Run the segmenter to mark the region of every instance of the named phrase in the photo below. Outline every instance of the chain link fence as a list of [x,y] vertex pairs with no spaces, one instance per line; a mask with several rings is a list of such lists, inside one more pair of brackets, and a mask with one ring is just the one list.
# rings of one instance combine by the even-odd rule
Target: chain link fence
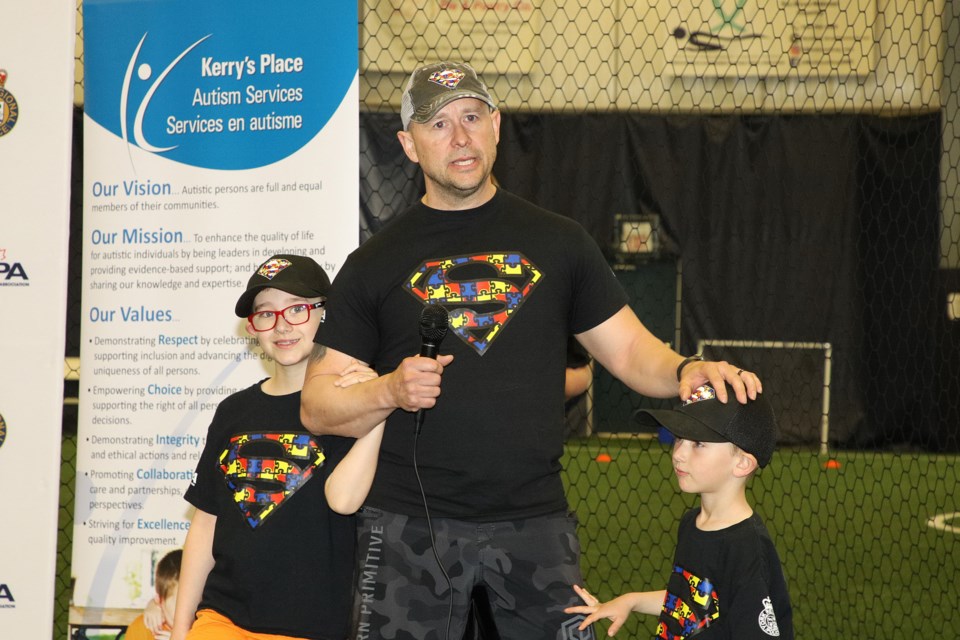
[[[956,483],[953,455],[960,446],[960,53],[960,3],[940,0],[657,0],[640,4],[623,0],[383,0],[359,2],[361,242],[421,195],[423,180],[396,143],[400,97],[408,74],[417,64],[451,58],[469,61],[486,81],[504,114],[496,179],[504,188],[581,222],[602,246],[639,316],[653,333],[684,354],[700,352],[759,372],[781,417],[782,446],[773,466],[753,482],[752,497],[778,543],[793,597],[798,638],[951,636],[958,628]],[[637,409],[670,405],[637,396],[598,367],[564,458],[569,497],[583,524],[584,574],[591,589],[605,598],[627,590],[662,588],[679,516],[692,502],[679,496],[671,475],[666,434],[641,432],[634,419]],[[65,384],[64,436],[55,638],[67,636],[79,366],[83,50],[81,15],[78,21],[74,197]],[[621,633],[651,636],[643,620]]]

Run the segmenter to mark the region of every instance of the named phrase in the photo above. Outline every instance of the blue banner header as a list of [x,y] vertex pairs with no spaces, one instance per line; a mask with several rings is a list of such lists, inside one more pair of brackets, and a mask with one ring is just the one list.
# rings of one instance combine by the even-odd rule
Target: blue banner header
[[130,144],[186,165],[216,169],[247,169],[268,165],[295,153],[318,134],[342,102],[358,71],[357,5],[340,2],[280,2],[270,3],[168,0],[139,0],[131,1],[87,0],[84,4],[85,111],[93,120]]

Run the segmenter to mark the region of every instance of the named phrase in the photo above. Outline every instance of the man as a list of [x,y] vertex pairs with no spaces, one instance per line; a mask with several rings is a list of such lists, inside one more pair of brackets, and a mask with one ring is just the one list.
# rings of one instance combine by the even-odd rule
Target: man
[[[574,603],[570,586],[580,581],[576,521],[568,512],[560,475],[564,431],[563,396],[567,336],[574,335],[596,360],[634,390],[655,397],[687,396],[706,381],[723,390],[728,380],[741,403],[761,390],[758,378],[731,365],[681,357],[663,344],[641,325],[595,242],[573,220],[542,210],[496,187],[491,179],[499,139],[500,111],[473,69],[464,63],[444,62],[414,70],[403,95],[399,141],[410,160],[421,165],[427,190],[420,202],[384,227],[348,258],[335,281],[304,387],[301,413],[304,424],[313,432],[360,436],[387,419],[375,482],[358,519],[360,550],[357,638],[461,638],[472,593],[480,588],[488,602],[501,639],[568,638],[581,620],[562,611]],[[449,313],[449,329],[436,360],[419,356],[418,317],[425,304],[441,304]],[[345,388],[335,381],[353,358],[376,367],[380,378]],[[424,415],[422,434],[414,428],[416,411]]]

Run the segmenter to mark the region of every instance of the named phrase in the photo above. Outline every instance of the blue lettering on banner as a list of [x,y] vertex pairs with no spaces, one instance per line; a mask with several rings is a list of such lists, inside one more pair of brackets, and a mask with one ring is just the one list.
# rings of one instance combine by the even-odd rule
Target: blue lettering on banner
[[[184,0],[145,0],[122,3],[111,0],[85,0],[84,7],[85,71],[85,114],[126,143],[183,164],[214,169],[236,170],[267,166],[293,154],[317,136],[342,103],[358,75],[357,6],[351,3],[303,3],[297,7],[299,25],[324,25],[324,29],[338,34],[337,38],[317,38],[316,28],[289,29],[289,16],[282,10],[258,12],[255,20],[224,20],[223,16],[236,11],[236,4],[219,0],[197,3]],[[121,188],[129,194],[153,194],[159,185],[125,184]],[[98,185],[98,196],[116,195],[116,185]]]

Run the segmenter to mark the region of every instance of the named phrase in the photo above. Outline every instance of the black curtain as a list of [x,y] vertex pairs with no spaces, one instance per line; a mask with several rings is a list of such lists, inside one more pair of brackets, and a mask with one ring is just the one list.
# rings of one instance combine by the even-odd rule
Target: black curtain
[[[862,116],[789,116],[665,117],[630,114],[534,115],[504,113],[496,176],[505,188],[542,206],[578,220],[610,254],[616,213],[654,213],[661,216],[668,248],[682,268],[681,351],[689,354],[700,339],[831,343],[833,349],[830,412],[831,444],[869,448],[908,444],[935,450],[960,449],[960,328],[946,317],[945,293],[958,290],[960,272],[938,270],[940,221],[938,201],[942,113],[893,118]],[[423,194],[423,176],[406,159],[395,136],[400,118],[391,113],[360,113],[360,242]],[[778,398],[793,399],[780,407],[787,441],[811,443],[820,411],[816,374],[823,362],[813,357],[751,359],[741,350],[730,357],[759,370]],[[66,355],[78,356],[81,309],[80,274],[82,247],[82,109],[75,110],[73,185]],[[665,313],[673,314],[673,301],[660,301]],[[649,300],[635,300],[634,307],[642,309]]]
[[[857,447],[903,441],[937,448],[942,428],[936,424],[938,312],[945,313],[945,301],[938,296],[939,228],[938,196],[941,129],[940,113],[924,116],[890,119],[862,118],[858,130],[858,178],[860,237],[859,252],[864,334],[861,355],[867,375],[863,376],[866,400],[865,427],[857,433]],[[941,355],[956,360],[956,352]]]
[[[847,118],[740,117],[716,118],[593,115],[589,116],[513,116],[504,123],[498,173],[505,187],[542,205],[580,220],[603,245],[611,237],[614,213],[658,213],[682,264],[682,336],[680,350],[692,354],[701,339],[745,341],[828,342],[833,346],[830,428],[833,441],[848,440],[864,404],[850,384],[856,359],[848,356],[859,347],[857,306],[848,303],[856,294],[856,196],[855,192],[856,146],[855,120]],[[810,442],[819,439],[823,372],[823,355],[809,352],[716,348],[711,354],[759,371],[774,395],[784,442]]]
[[[832,445],[873,446],[907,443],[944,448],[944,423],[954,419],[932,409],[936,398],[934,374],[942,370],[938,276],[940,113],[891,119],[863,116],[779,116],[667,117],[630,114],[536,115],[504,113],[495,176],[505,188],[546,208],[579,220],[606,250],[610,250],[616,213],[657,213],[682,269],[681,351],[690,354],[700,339],[826,343],[832,347],[829,419]],[[361,194],[364,228],[373,230],[422,194],[422,178],[405,159],[396,140],[396,114],[361,114]],[[823,352],[794,350],[790,355],[752,355],[747,350],[720,350],[718,354],[758,369],[779,403],[786,442],[816,442],[820,432]]]

